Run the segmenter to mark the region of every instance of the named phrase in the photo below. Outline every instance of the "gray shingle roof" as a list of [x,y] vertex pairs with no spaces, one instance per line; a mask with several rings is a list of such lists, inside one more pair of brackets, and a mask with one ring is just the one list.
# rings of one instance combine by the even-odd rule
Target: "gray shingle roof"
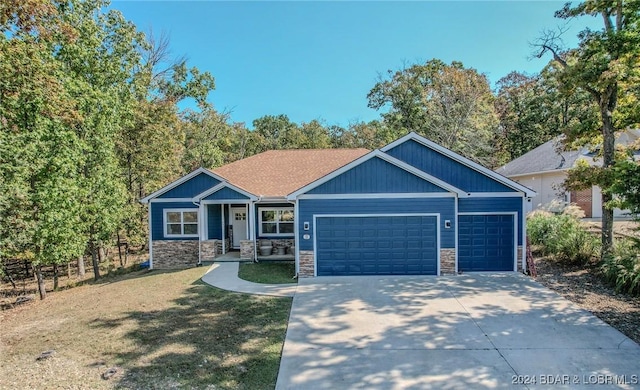
[[[566,170],[574,167],[577,160],[581,158],[585,159],[590,165],[597,165],[601,164],[600,159],[594,159],[588,148],[583,148],[579,150],[568,151],[562,150],[561,137],[556,137],[506,164],[495,171],[505,176],[510,177],[542,172],[558,170]],[[640,137],[640,130],[636,129],[624,131],[617,135],[616,140],[616,144],[627,145],[637,143]]]
[[495,171],[507,177],[539,172],[568,169],[574,166],[575,162],[584,154],[585,150],[569,151],[562,151],[558,150],[561,146],[559,137],[556,137],[506,164]]

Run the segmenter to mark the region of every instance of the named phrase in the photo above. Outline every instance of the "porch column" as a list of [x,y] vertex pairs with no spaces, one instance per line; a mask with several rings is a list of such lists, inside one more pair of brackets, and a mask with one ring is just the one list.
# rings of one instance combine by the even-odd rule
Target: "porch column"
[[253,261],[257,261],[257,243],[256,220],[256,214],[255,216],[256,210],[255,203],[250,201],[248,205],[249,209],[249,222],[250,240],[252,240],[253,250]]
[[202,264],[202,243],[206,238],[205,226],[206,228],[205,210],[206,206],[201,202],[199,205],[198,214],[198,230],[199,234],[198,251],[198,264]]
[[220,254],[224,254],[226,253],[226,249],[225,230],[225,221],[224,208],[224,204],[221,204],[221,211],[222,231],[221,237],[222,241],[222,253]]

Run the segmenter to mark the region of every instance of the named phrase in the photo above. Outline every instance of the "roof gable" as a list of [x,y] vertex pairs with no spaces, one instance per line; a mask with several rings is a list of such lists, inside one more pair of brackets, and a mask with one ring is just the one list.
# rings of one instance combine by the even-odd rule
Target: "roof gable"
[[[364,184],[366,180],[373,181],[381,177],[371,178],[372,168],[380,168],[385,165],[385,170],[392,169],[396,175],[401,172],[404,178],[408,179],[407,173],[429,183],[430,184],[422,184],[423,189],[415,192],[423,192],[428,188],[427,192],[448,192],[455,193],[459,196],[467,196],[463,191],[451,185],[421,171],[379,150],[375,150],[364,156],[288,195],[287,199],[294,199],[303,194],[314,194],[313,190],[322,187],[316,194],[350,193],[340,186],[349,186],[348,179],[357,180],[356,185],[368,186],[366,191],[362,191],[363,186],[355,193],[379,193],[373,192],[374,188],[380,189],[381,187],[374,183]],[[382,193],[401,193],[406,192],[393,188],[388,188]],[[401,185],[402,179],[397,183],[393,183],[388,177],[383,177],[382,180],[389,184]],[[406,188],[417,185],[415,179],[411,179],[411,184],[408,180],[404,184]],[[380,160],[367,165],[371,159],[382,160],[382,166]],[[385,164],[391,164],[398,170]],[[356,175],[361,173],[362,177]],[[326,182],[327,186],[323,187]]]
[[141,203],[147,203],[155,198],[161,198],[165,199],[176,198],[191,198],[204,191],[221,183],[223,179],[205,168],[199,168],[180,178],[140,200]]
[[444,189],[379,157],[375,156],[353,167],[324,183],[306,192],[308,194],[381,193],[407,193],[430,192],[449,192]]
[[482,166],[415,133],[411,133],[386,146],[381,150],[435,177],[461,189],[467,193],[486,192],[523,192],[528,196],[532,196],[536,193],[528,188]]
[[204,192],[197,195],[193,198],[193,202],[206,201],[236,200],[257,200],[256,196],[250,193],[227,182],[223,182],[218,185]]

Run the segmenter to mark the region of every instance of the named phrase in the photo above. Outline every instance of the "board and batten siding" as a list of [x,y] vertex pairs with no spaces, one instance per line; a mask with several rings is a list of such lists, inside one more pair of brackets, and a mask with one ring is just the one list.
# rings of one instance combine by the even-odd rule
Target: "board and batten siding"
[[219,184],[220,181],[204,173],[201,173],[196,176],[183,183],[159,196],[157,198],[191,198]]
[[157,203],[151,202],[150,206],[152,222],[152,229],[151,234],[152,240],[198,240],[198,237],[165,237],[164,232],[164,209],[196,209],[199,207],[190,202],[163,202]]
[[307,194],[350,194],[373,193],[413,193],[436,192],[446,192],[448,191],[382,159],[375,157],[354,167],[334,178],[307,192]]
[[[369,199],[300,199],[298,207],[299,212],[298,221],[298,243],[300,250],[313,250],[314,236],[314,215],[331,214],[337,215],[342,214],[352,215],[357,214],[370,215],[389,214],[393,215],[402,214],[419,214],[436,213],[440,214],[440,235],[441,248],[455,248],[455,198],[451,197],[441,198],[409,198],[391,199],[387,198]],[[445,223],[448,219],[451,223],[451,228],[445,228]],[[309,223],[309,230],[304,230],[305,221]],[[306,234],[310,235],[309,239],[302,238]]]
[[225,187],[209,195],[201,200],[248,200],[249,197],[234,190],[227,187]]
[[207,221],[208,239],[222,239],[222,210],[220,204],[206,204],[207,210]]
[[518,245],[522,245],[522,229],[524,221],[523,220],[524,216],[522,211],[523,201],[523,197],[506,197],[484,198],[470,198],[460,198],[458,205],[458,213],[485,213],[516,212],[518,217],[517,225],[518,229],[517,233],[518,241]]
[[495,180],[457,161],[413,140],[409,140],[385,152],[386,153],[435,177],[466,192],[513,192],[514,190]]

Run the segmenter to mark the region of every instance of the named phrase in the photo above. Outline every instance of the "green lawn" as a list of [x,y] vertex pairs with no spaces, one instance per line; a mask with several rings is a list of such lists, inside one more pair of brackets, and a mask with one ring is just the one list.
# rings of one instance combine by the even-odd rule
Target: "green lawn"
[[[291,302],[291,298],[279,298],[232,293],[210,287],[199,280],[205,268],[194,268],[175,272],[141,271],[51,294],[42,302],[38,301],[0,313],[0,353],[2,360],[0,367],[0,388],[85,388],[100,389],[123,388],[173,388],[270,389],[275,385]],[[110,367],[120,367],[118,373],[108,381],[99,377]],[[35,361],[42,351],[54,349],[57,353],[47,360]]]
[[258,263],[240,263],[238,275],[241,279],[257,283],[274,284],[296,283],[298,281],[292,278],[295,276],[295,264],[292,262],[262,262]]

